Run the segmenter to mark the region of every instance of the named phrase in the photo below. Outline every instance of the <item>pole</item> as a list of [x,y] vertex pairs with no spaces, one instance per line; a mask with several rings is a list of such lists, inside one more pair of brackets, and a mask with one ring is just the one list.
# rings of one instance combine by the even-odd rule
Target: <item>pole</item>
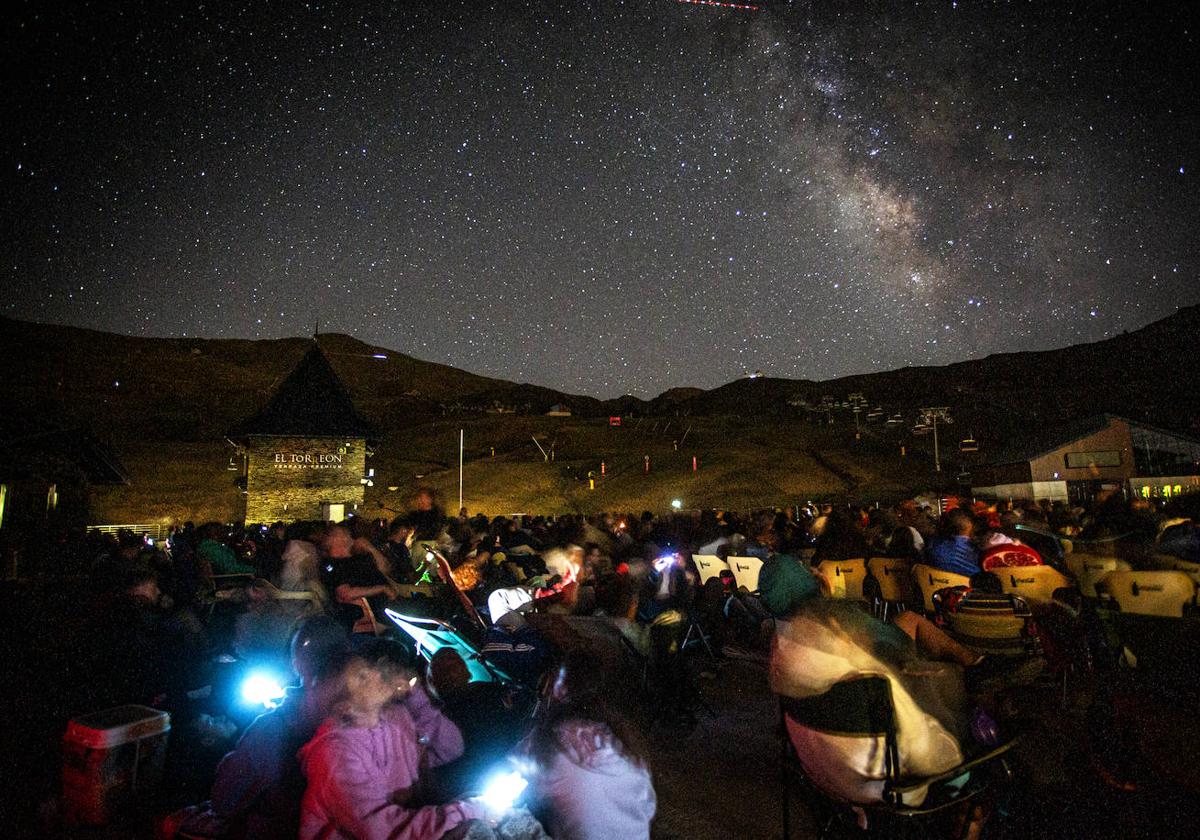
[[463,472],[464,456],[465,434],[465,429],[460,429],[459,473],[459,512],[463,507]]
[[932,416],[932,421],[934,442],[935,454],[935,471],[940,473],[940,459],[937,426],[937,415],[935,412]]

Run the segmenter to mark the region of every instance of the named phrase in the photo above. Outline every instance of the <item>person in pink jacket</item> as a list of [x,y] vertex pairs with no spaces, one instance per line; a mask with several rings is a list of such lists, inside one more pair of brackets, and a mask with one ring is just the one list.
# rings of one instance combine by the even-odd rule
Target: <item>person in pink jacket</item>
[[469,820],[490,817],[477,799],[420,807],[409,806],[421,791],[423,772],[461,756],[465,745],[456,726],[431,704],[428,695],[408,670],[386,656],[375,658],[355,657],[344,671],[345,689],[335,715],[328,719],[298,754],[307,782],[302,808],[300,840],[374,840],[385,837],[396,840],[433,840]]

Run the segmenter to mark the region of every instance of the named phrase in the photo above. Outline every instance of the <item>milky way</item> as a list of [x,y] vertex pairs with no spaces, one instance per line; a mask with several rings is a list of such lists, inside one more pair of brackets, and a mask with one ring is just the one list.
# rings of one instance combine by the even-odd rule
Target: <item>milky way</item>
[[1186,19],[1133,4],[882,4],[848,13],[844,3],[763,3],[758,11],[647,0],[580,4],[380,4],[376,10],[316,3],[167,9],[161,4],[26,4],[5,35],[17,81],[6,89],[3,310],[7,315],[148,335],[269,338],[327,330],[485,374],[602,396],[653,394],[675,385],[714,386],[750,371],[816,378],[1093,340],[1136,327],[1200,298],[1194,224],[1199,203],[1191,172],[1200,128],[1189,71],[1196,47]]

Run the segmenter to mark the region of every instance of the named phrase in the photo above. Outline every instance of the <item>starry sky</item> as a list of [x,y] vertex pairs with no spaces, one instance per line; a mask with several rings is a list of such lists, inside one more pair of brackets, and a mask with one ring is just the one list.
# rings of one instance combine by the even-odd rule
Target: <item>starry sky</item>
[[1200,299],[1195,174],[1200,113],[1195,104],[1195,34],[1184,12],[1146,3],[770,2],[746,10],[661,0],[542,3],[68,3],[28,1],[5,26],[5,92],[1,312],[10,316],[143,335],[268,338],[332,331],[478,373],[599,396],[652,395],[672,386],[713,387],[751,371],[813,379],[1094,340],[1136,328]]

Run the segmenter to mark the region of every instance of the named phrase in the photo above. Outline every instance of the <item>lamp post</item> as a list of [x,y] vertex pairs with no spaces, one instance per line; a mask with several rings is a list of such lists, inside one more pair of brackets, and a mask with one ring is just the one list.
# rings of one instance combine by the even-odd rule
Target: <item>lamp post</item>
[[934,440],[935,471],[940,473],[941,469],[940,462],[940,456],[937,424],[940,419],[945,425],[954,422],[949,414],[949,407],[943,406],[941,407],[929,407],[919,409],[919,413],[923,421],[931,426]]

